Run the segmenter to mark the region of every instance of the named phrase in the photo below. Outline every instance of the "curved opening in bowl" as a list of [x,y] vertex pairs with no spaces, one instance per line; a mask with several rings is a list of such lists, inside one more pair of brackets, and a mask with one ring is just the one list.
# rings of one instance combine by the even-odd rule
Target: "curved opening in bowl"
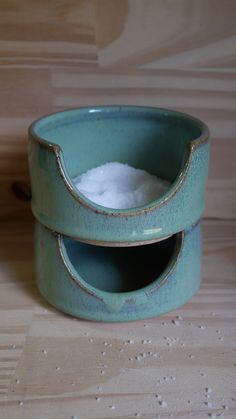
[[66,267],[69,268],[70,273],[74,273],[75,279],[81,283],[83,287],[90,288],[111,293],[124,293],[136,291],[153,285],[162,280],[165,275],[172,269],[178,258],[180,252],[182,241],[182,232],[162,241],[152,244],[133,247],[103,247],[81,243],[66,237],[62,238],[63,244],[63,250]]
[[[133,106],[103,106],[105,107],[83,108],[73,109],[44,117],[34,123],[30,129],[33,134],[51,144],[58,144],[61,149],[61,165],[73,190],[80,198],[91,203],[76,187],[73,179],[93,168],[100,166],[108,162],[118,162],[127,164],[133,167],[145,170],[151,174],[170,182],[170,187],[165,196],[183,171],[189,158],[189,144],[202,136],[207,129],[200,121],[182,113],[163,109]],[[92,204],[97,208],[101,205]],[[157,200],[161,199],[160,195]]]

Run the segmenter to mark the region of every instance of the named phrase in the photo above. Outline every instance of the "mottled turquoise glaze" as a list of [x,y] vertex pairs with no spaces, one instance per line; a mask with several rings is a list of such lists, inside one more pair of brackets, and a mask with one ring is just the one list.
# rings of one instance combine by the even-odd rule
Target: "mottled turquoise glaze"
[[162,242],[130,248],[108,248],[85,244],[53,232],[38,223],[36,227],[36,260],[37,284],[42,294],[51,304],[59,309],[76,317],[99,321],[125,321],[141,319],[159,315],[174,309],[185,303],[198,289],[201,276],[201,228],[199,224]]
[[[102,107],[73,109],[44,117],[32,124],[29,131],[29,162],[32,190],[32,209],[35,216],[40,222],[51,229],[82,241],[111,245],[118,244],[127,246],[145,241],[155,241],[188,228],[200,218],[204,210],[205,188],[207,177],[209,148],[207,127],[200,121],[185,114],[163,109],[126,106],[110,106]],[[170,181],[172,185],[164,196],[142,207],[128,210],[112,210],[95,204],[78,192],[72,179],[87,170],[110,161],[118,161],[147,171]]]

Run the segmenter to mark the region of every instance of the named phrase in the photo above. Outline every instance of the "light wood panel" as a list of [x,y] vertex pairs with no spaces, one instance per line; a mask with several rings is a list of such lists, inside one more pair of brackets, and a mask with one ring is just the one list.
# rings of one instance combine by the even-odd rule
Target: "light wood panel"
[[[223,417],[230,419],[236,418],[236,346],[235,342],[236,278],[236,155],[235,127],[236,107],[236,50],[235,1],[203,0],[57,0],[49,1],[12,0],[0,2],[0,195],[0,419],[18,419],[123,418],[141,417],[146,419]],[[18,183],[29,184],[27,161],[27,128],[32,121],[43,114],[73,106],[120,103],[167,107],[188,112],[202,119],[209,125],[211,133],[211,156],[204,227],[203,268],[203,283],[197,295],[184,307],[161,318],[125,324],[98,324],[73,319],[58,312],[47,305],[35,287],[33,253],[33,220],[28,203],[21,192]]]
[[181,68],[197,66],[197,67],[213,65],[215,67],[220,63],[234,62],[235,66],[235,21],[236,3],[232,0],[227,0],[223,3],[216,0],[193,0],[189,1],[183,0],[174,1],[156,0],[125,0],[119,1],[99,0],[95,2],[96,20],[96,36],[99,52],[99,64],[104,65],[121,65],[140,66],[144,68]]
[[0,6],[0,54],[3,65],[13,66],[17,65],[24,66],[45,66],[71,64],[92,65],[96,62],[96,50],[94,28],[93,9],[93,5],[91,1],[81,0],[73,0],[67,1],[61,0],[51,1],[41,0],[37,3],[30,0],[12,0],[10,1],[1,1]]

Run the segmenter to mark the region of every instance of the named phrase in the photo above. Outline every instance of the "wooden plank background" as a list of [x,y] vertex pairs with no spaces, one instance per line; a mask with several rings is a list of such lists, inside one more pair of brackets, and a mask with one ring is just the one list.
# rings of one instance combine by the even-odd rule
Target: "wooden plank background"
[[[235,333],[236,295],[235,279],[236,269],[236,63],[236,2],[232,0],[56,0],[49,1],[2,0],[0,4],[0,186],[1,195],[0,216],[0,418],[34,419],[101,418],[171,418],[236,417],[236,351]],[[211,156],[204,226],[204,257],[203,284],[198,294],[180,310],[158,319],[119,325],[97,324],[71,319],[50,308],[40,296],[35,286],[33,264],[33,221],[28,202],[21,199],[16,187],[17,183],[28,184],[27,151],[27,126],[36,118],[46,113],[76,106],[119,103],[168,107],[188,112],[204,120],[209,126],[211,133]],[[176,316],[182,316],[182,320],[175,322]],[[142,340],[152,341],[143,346]]]

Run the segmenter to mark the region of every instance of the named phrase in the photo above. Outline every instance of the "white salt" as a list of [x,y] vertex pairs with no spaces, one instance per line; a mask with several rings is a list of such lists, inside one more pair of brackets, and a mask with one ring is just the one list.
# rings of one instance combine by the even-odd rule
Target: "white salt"
[[125,209],[137,207],[147,204],[163,195],[167,190],[170,185],[168,181],[156,177],[143,170],[134,168],[125,164],[115,162],[111,162],[92,169],[74,179],[75,184],[78,190],[89,199],[94,202],[107,208],[120,209]]
[[177,326],[181,325],[180,324],[180,321],[175,319],[171,321],[173,322],[172,323]]
[[168,404],[164,401],[159,401],[160,406],[162,407],[166,407],[167,405]]

